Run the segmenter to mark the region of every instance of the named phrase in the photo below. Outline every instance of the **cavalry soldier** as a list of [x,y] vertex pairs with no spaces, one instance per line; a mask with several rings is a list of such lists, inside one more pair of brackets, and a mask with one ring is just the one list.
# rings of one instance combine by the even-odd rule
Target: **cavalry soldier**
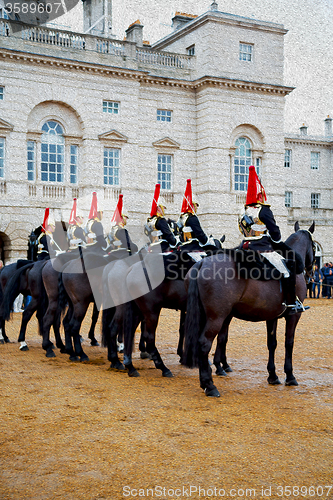
[[147,224],[145,226],[145,233],[149,238],[151,242],[150,247],[157,245],[161,245],[162,253],[174,250],[180,242],[178,237],[175,236],[164,216],[165,214],[166,207],[158,202],[160,191],[160,184],[156,184],[155,189],[150,216],[147,220]]
[[93,191],[93,196],[90,210],[88,220],[86,227],[86,247],[93,247],[93,250],[104,254],[107,248],[107,243],[104,237],[104,231],[102,223],[103,211],[98,208],[97,197],[97,193]]
[[86,247],[86,242],[85,233],[83,227],[82,228],[83,222],[83,218],[77,211],[77,200],[78,199],[74,198],[73,203],[73,207],[70,216],[69,222],[69,226],[67,230],[67,236],[69,244],[69,250],[71,251],[76,249],[79,247]]
[[181,211],[181,215],[177,223],[181,230],[182,236],[182,244],[181,249],[188,252],[199,251],[205,252],[205,247],[211,246],[216,247],[213,237],[208,237],[203,230],[197,215],[196,215],[199,204],[196,202],[192,201],[192,194],[191,179],[188,179],[184,195]]
[[49,208],[45,208],[44,220],[42,226],[42,231],[37,240],[37,260],[42,260],[50,258],[50,251],[55,244],[56,244],[53,238],[53,234],[55,230],[55,221],[49,217]]
[[123,196],[121,193],[119,196],[118,203],[112,218],[111,222],[113,225],[110,234],[108,238],[112,249],[109,253],[116,252],[125,250],[130,256],[138,251],[137,245],[132,242],[128,231],[125,227],[129,216],[123,213]]
[[[296,295],[295,289],[296,283],[296,271],[302,272],[300,264],[301,257],[282,241],[280,230],[275,221],[270,205],[266,203],[267,197],[264,189],[257,174],[254,166],[249,166],[248,187],[245,208],[239,217],[239,228],[241,232],[245,237],[241,244],[240,248],[247,250],[259,251],[283,276],[282,283],[285,299],[287,302],[286,306],[291,314],[302,312],[309,308],[308,306],[304,307],[302,303]],[[285,260],[280,253],[286,253],[288,257],[288,268]]]

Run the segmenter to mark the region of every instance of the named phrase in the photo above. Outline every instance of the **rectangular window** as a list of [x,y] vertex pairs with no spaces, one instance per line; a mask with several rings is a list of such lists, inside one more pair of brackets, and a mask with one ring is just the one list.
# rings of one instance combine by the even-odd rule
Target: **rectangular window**
[[4,176],[5,157],[5,139],[0,137],[0,178],[3,178]]
[[0,87],[0,100],[3,100],[4,98],[4,87]]
[[172,155],[158,154],[158,168],[157,183],[161,184],[161,189],[166,190],[172,190]]
[[77,145],[71,145],[70,148],[70,182],[71,184],[75,184],[77,183],[77,179],[78,159],[78,149],[79,149]]
[[311,193],[311,208],[320,208],[320,194],[316,193]]
[[58,182],[63,182],[64,160],[64,145],[57,143],[50,143],[42,142],[41,147],[41,181]]
[[253,45],[249,44],[241,43],[239,45],[239,60],[244,61],[252,61],[253,59]]
[[33,141],[28,141],[27,144],[27,178],[30,182],[35,180],[35,168],[36,152],[35,154],[36,148],[36,143]]
[[292,151],[293,150],[287,149],[285,151],[284,163],[284,167],[289,168],[291,167],[291,157]]
[[104,184],[109,185],[115,186],[119,186],[120,182],[119,183],[120,160],[120,149],[104,148]]
[[318,152],[311,152],[311,169],[318,170],[319,168],[320,153]]
[[286,191],[285,194],[285,207],[292,207],[292,192],[288,191]]
[[191,56],[195,55],[195,45],[192,45],[185,50],[187,50],[187,54]]
[[172,111],[168,110],[157,109],[157,121],[170,122],[171,122],[172,115]]
[[103,101],[103,112],[107,113],[118,114],[119,112],[120,107],[120,103],[115,101]]

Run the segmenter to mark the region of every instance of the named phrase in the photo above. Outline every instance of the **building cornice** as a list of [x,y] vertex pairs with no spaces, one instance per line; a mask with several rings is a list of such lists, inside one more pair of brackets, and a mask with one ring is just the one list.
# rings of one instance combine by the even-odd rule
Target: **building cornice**
[[23,63],[32,64],[64,70],[81,71],[85,73],[92,74],[133,79],[137,81],[141,84],[168,86],[186,90],[197,91],[205,87],[223,87],[230,90],[234,90],[276,94],[285,96],[294,90],[294,87],[247,81],[207,76],[202,77],[196,80],[186,80],[152,75],[147,71],[124,68],[96,63],[84,62],[66,58],[61,58],[54,56],[49,56],[12,50],[0,47],[0,58]]
[[332,137],[328,138],[323,138],[312,136],[287,136],[286,134],[285,139],[285,144],[300,144],[312,146],[316,146],[329,147],[327,148],[333,147],[333,139]]

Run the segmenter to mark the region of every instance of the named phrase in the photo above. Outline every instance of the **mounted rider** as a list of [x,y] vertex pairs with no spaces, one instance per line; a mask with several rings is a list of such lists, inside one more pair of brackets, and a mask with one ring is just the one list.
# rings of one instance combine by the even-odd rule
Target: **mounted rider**
[[249,171],[247,195],[244,209],[239,217],[239,228],[241,232],[245,237],[241,243],[240,248],[260,253],[266,259],[282,274],[282,286],[284,295],[285,305],[289,310],[290,314],[302,312],[309,308],[308,306],[304,307],[301,301],[296,295],[296,275],[302,272],[304,267],[301,257],[287,245],[282,240],[280,230],[275,221],[274,216],[269,204],[265,203],[267,199],[265,191],[257,174],[254,166],[250,166]]
[[41,232],[37,240],[37,260],[41,260],[48,259],[51,257],[50,253],[53,253],[52,250],[54,251],[54,247],[56,244],[53,238],[53,234],[55,230],[55,223],[54,219],[50,217],[49,208],[46,207]]
[[197,214],[197,210],[199,205],[196,201],[192,201],[192,194],[191,179],[187,179],[187,182],[182,205],[180,218],[177,222],[181,232],[181,243],[182,241],[181,249],[182,251],[191,252],[197,251],[201,252],[205,255],[205,250],[217,250],[217,248],[213,237],[208,237],[202,228]]
[[174,250],[180,242],[179,237],[175,236],[165,217],[165,213],[166,207],[163,205],[158,203],[160,192],[160,184],[156,184],[150,215],[145,226],[145,234],[150,238],[150,249],[160,244],[162,253]]
[[123,195],[120,193],[116,209],[111,220],[112,228],[108,238],[112,250],[109,250],[109,254],[122,251],[122,253],[126,254],[131,255],[137,252],[138,248],[136,244],[132,242],[128,231],[125,227],[129,218],[127,214],[123,213]]
[[69,220],[69,225],[67,231],[67,237],[69,245],[69,250],[71,251],[75,250],[80,247],[83,248],[86,246],[86,240],[85,233],[83,227],[83,216],[78,212],[77,207],[77,198],[74,198],[73,201],[73,208],[72,208]]
[[97,252],[105,255],[107,248],[107,243],[104,237],[104,231],[102,223],[103,212],[98,206],[97,197],[97,193],[93,191],[93,196],[90,210],[85,230],[86,236],[86,247],[90,247],[93,252]]

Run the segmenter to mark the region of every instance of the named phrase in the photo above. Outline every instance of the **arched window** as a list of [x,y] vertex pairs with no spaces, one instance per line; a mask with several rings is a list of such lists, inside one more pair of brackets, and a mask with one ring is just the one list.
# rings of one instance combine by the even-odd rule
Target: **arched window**
[[237,191],[247,191],[248,175],[248,169],[251,164],[252,166],[252,154],[250,141],[246,137],[241,137],[236,140],[235,144],[236,148],[234,156],[234,189]]
[[64,170],[64,156],[65,140],[63,134],[63,130],[60,124],[52,120],[45,123],[42,128],[43,133],[41,143],[41,181],[58,182],[63,182]]

